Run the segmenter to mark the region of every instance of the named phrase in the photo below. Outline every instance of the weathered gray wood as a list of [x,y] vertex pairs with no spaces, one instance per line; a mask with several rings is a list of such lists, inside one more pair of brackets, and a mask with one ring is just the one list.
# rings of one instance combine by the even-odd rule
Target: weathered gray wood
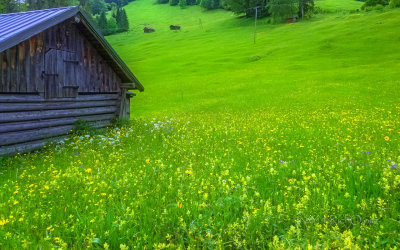
[[21,131],[35,129],[50,127],[65,125],[69,125],[74,124],[77,120],[92,121],[96,122],[97,121],[110,121],[116,116],[112,114],[105,114],[103,115],[84,116],[78,117],[72,117],[53,119],[44,120],[32,122],[30,121],[15,122],[2,124],[0,127],[0,134],[3,133]]
[[3,57],[4,53],[2,52],[0,52],[0,92],[6,91],[4,89],[4,81],[3,79],[5,74],[3,72]]
[[3,133],[21,131],[35,129],[65,125],[69,125],[73,124],[78,120],[82,120],[91,122],[102,121],[110,121],[116,116],[112,114],[105,114],[103,115],[82,116],[80,117],[72,117],[53,119],[42,120],[33,122],[27,121],[7,123],[0,125],[0,134]]
[[[63,136],[59,136],[50,138],[45,138],[33,141],[20,143],[19,144],[15,144],[4,146],[0,146],[0,156],[8,155],[18,153],[22,153],[38,149],[46,145],[50,142],[52,141],[56,142],[63,139],[67,138],[67,136],[61,135]],[[99,128],[105,127],[109,125],[111,121],[99,121],[92,124],[94,127]]]
[[56,102],[48,101],[50,102],[32,103],[0,103],[0,112],[25,111],[49,110],[58,109],[74,109],[81,108],[98,107],[117,106],[117,100],[107,100],[103,101],[98,101],[76,102],[68,101],[70,102]]
[[[16,144],[21,143],[55,137],[67,134],[71,132],[75,125],[65,125],[63,126],[51,127],[32,130],[13,132],[6,133],[0,134],[0,146],[12,145]],[[91,124],[95,127],[103,127],[108,125],[111,121],[96,121]]]
[[[78,94],[77,98],[70,98],[50,99],[47,101],[58,102],[72,101],[83,102],[90,101],[111,100],[117,100],[119,96],[118,94],[107,94],[85,95],[80,95]],[[45,101],[45,99],[39,95],[26,95],[4,94],[0,94],[0,103],[11,102],[41,102]]]
[[60,137],[52,138],[51,140],[47,139],[40,140],[29,142],[14,145],[8,146],[4,146],[0,147],[0,156],[9,155],[19,153],[23,153],[37,149],[41,148],[46,145],[51,141],[52,141],[56,142],[64,139],[68,137],[66,136],[62,136]]
[[55,110],[36,111],[24,112],[16,112],[0,113],[0,123],[4,123],[22,121],[36,120],[47,119],[67,117],[75,117],[91,115],[104,114],[112,114],[117,111],[117,107],[109,106],[111,107],[99,107],[91,108],[77,109]]
[[72,125],[65,125],[67,126],[52,127],[34,130],[23,131],[4,133],[5,134],[0,134],[0,146],[10,145],[20,143],[48,138],[67,134],[68,133],[72,130],[74,126]]

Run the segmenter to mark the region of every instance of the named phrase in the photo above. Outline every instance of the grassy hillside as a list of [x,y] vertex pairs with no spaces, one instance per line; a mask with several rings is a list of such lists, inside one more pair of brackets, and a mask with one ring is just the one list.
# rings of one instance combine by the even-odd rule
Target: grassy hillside
[[[257,27],[257,43],[253,44],[254,20],[238,17],[227,11],[219,10],[204,12],[198,6],[184,8],[153,4],[153,0],[136,0],[127,6],[132,32],[106,37],[143,84],[146,90],[132,100],[132,126],[111,129],[100,135],[75,136],[58,145],[51,145],[36,153],[0,159],[0,249],[94,248],[99,249],[189,248],[280,249],[309,248],[357,249],[362,248],[385,249],[400,247],[400,95],[399,10],[351,13],[358,2],[321,0],[316,3],[330,12],[293,24],[269,25],[267,19],[259,20]],[[156,33],[143,34],[144,25],[155,27]],[[181,24],[182,31],[169,31],[169,24]]]
[[360,8],[363,3],[362,1],[350,0],[315,0],[315,6],[321,8],[322,10],[334,12],[343,11],[343,10],[354,11],[357,9],[361,9]]
[[[357,98],[355,104],[361,107],[378,105],[398,102],[399,89],[392,87],[398,85],[399,73],[395,68],[399,63],[398,42],[400,37],[395,31],[395,27],[399,25],[399,10],[381,13],[340,14],[325,16],[318,16],[309,21],[287,25],[265,25],[266,19],[258,22],[257,44],[253,45],[253,20],[239,18],[228,12],[221,10],[206,12],[197,7],[190,7],[184,10],[163,5],[154,5],[149,1],[136,1],[126,8],[131,16],[131,25],[133,32],[109,37],[108,39],[146,87],[146,91],[138,96],[134,102],[135,116],[152,115],[157,112],[164,113],[203,111],[218,112],[222,109],[250,109],[274,106],[279,107],[309,104],[316,107],[327,105],[343,105]],[[141,24],[148,24],[156,29],[155,33],[143,34]],[[171,24],[179,24],[183,27],[181,32],[170,31],[167,27]]]

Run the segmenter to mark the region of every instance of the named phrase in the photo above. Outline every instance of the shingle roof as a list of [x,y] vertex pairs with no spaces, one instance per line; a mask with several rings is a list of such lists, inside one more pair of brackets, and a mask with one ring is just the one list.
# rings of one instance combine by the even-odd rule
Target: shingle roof
[[32,11],[15,13],[1,14],[0,17],[0,52],[12,47],[47,29],[64,21],[72,17],[77,16],[81,21],[82,26],[90,32],[84,34],[89,36],[89,40],[96,46],[99,51],[111,65],[124,83],[133,83],[132,88],[141,90],[143,92],[144,88],[117,54],[89,19],[84,12],[81,11],[79,7],[73,6],[65,7]]

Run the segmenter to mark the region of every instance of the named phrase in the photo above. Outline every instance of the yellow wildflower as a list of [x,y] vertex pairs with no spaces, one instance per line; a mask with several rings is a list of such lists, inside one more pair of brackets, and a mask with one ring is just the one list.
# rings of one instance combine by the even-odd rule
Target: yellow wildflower
[[181,201],[178,201],[177,204],[178,207],[181,208],[182,208],[183,205]]
[[6,225],[9,221],[8,219],[4,220],[0,220],[0,226],[2,226]]

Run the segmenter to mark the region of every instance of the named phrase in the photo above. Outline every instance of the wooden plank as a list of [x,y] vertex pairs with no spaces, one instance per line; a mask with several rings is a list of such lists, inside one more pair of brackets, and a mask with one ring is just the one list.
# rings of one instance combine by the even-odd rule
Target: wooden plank
[[25,43],[25,60],[23,61],[24,65],[24,72],[21,72],[24,74],[25,82],[25,92],[34,92],[34,88],[33,90],[31,86],[33,85],[30,81],[30,44],[29,40],[26,40]]
[[26,50],[25,41],[22,41],[18,46],[18,51],[17,58],[18,56],[17,66],[18,64],[17,71],[17,91],[20,92],[26,92],[27,90],[26,72],[25,71]]
[[[56,73],[57,75],[55,83],[55,89],[56,97],[63,97],[62,88],[64,86],[64,57],[66,52],[65,52],[61,50],[56,50],[56,64],[57,69]],[[59,44],[62,44],[62,40],[60,36],[57,42],[58,46],[62,46]],[[60,30],[57,31],[60,32]]]
[[43,139],[57,136],[64,135],[68,133],[72,130],[74,126],[72,125],[66,125],[64,126],[52,127],[34,130],[23,131],[0,134],[0,146],[10,145],[27,142],[30,141],[39,140]]
[[10,91],[12,92],[16,92],[18,91],[17,86],[18,79],[17,78],[17,46],[13,46],[15,47],[10,48],[10,63],[11,69],[10,74],[11,72],[10,81]]
[[18,153],[23,153],[37,149],[41,148],[46,145],[51,141],[60,141],[68,137],[66,136],[62,136],[60,137],[59,137],[48,139],[34,141],[15,145],[7,146],[0,147],[0,156],[10,155]]
[[29,39],[29,52],[30,52],[29,56],[29,60],[27,60],[27,63],[29,63],[29,78],[27,78],[29,83],[28,86],[28,91],[30,92],[34,92],[38,91],[39,83],[36,78],[36,69],[38,66],[35,61],[37,56],[36,53],[36,36]]
[[[50,143],[51,141],[55,142],[66,139],[68,137],[64,135],[61,136],[54,137],[48,138],[27,142],[5,146],[1,146],[0,149],[0,156],[10,155],[18,153],[22,153],[30,151],[41,148],[46,145]],[[108,126],[111,123],[108,121],[102,121],[94,124],[92,125],[95,127],[100,128]]]
[[90,115],[105,114],[113,114],[117,111],[117,107],[111,106],[113,107],[100,107],[92,108],[78,109],[56,110],[37,111],[23,112],[16,112],[0,113],[0,123],[2,123],[36,120],[47,119],[67,117],[77,117]]
[[48,101],[32,103],[0,103],[0,112],[6,112],[29,111],[47,110],[62,109],[73,109],[84,108],[97,107],[118,106],[118,100],[105,100],[103,101],[99,101],[77,102],[70,101],[64,102],[60,101],[56,102]]
[[76,117],[72,117],[53,119],[44,120],[32,122],[33,121],[28,121],[8,123],[3,124],[0,128],[0,134],[3,133],[13,132],[20,131],[36,129],[66,125],[74,124],[78,120],[91,121],[103,121],[107,120],[108,121],[112,120],[116,116],[113,114],[106,114],[102,115],[84,116],[78,118]]
[[[91,101],[112,100],[117,100],[119,97],[119,95],[115,93],[110,93],[112,94],[103,94],[83,95],[79,95],[75,98],[50,99],[48,101],[56,102],[75,101],[80,102]],[[21,94],[23,95],[7,94],[0,94],[0,103],[11,102],[16,102],[14,103],[21,102],[25,103],[28,102],[43,102],[45,99],[39,95],[32,95],[25,94],[27,95]]]
[[6,72],[6,85],[5,83],[6,88],[5,92],[10,92],[11,90],[11,65],[10,60],[11,62],[11,55],[10,50],[9,48],[6,52]]
[[3,92],[4,90],[4,79],[3,81],[4,76],[3,71],[3,54],[5,53],[1,52],[0,53],[0,92]]

